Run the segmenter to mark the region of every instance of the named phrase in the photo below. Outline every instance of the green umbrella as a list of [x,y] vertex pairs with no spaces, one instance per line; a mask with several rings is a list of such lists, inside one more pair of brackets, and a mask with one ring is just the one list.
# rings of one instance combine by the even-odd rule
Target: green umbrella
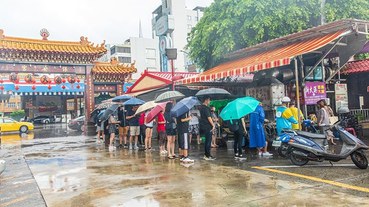
[[242,97],[244,98],[239,98],[233,101],[228,103],[225,108],[221,111],[220,116],[223,120],[228,120],[239,119],[253,112],[259,104],[260,102],[254,98],[250,97]]
[[222,108],[226,106],[228,103],[232,101],[233,100],[227,99],[223,100],[213,100],[210,102],[210,106],[212,107],[216,107],[215,108],[217,111]]

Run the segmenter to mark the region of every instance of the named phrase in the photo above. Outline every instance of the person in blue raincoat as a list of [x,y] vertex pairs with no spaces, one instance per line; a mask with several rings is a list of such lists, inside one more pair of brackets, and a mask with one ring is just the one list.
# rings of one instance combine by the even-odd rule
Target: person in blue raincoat
[[277,134],[279,137],[282,133],[282,130],[285,129],[292,129],[292,124],[298,124],[298,121],[294,118],[292,110],[289,107],[288,109],[288,105],[290,102],[291,101],[289,97],[285,97],[283,98],[282,99],[282,106],[279,106],[276,111],[276,122]]
[[267,152],[267,148],[267,143],[264,131],[264,124],[265,114],[262,105],[262,103],[260,103],[255,110],[255,111],[250,114],[250,118],[249,135],[250,140],[249,147],[252,148],[257,148],[259,156],[269,156],[273,155]]

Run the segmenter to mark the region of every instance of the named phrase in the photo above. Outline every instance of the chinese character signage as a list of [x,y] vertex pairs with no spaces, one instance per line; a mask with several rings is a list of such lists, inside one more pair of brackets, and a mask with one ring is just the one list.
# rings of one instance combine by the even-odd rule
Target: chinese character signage
[[304,90],[305,104],[308,105],[314,105],[320,100],[326,98],[326,84],[323,82],[306,82],[305,88]]
[[348,107],[348,99],[347,88],[347,84],[335,84],[335,94],[336,108],[337,112],[339,108],[344,107]]

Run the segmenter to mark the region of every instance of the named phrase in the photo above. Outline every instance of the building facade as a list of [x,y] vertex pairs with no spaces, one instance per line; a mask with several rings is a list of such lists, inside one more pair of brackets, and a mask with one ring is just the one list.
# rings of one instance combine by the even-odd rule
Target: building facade
[[148,38],[138,37],[131,37],[122,44],[112,45],[110,48],[110,53],[111,57],[115,57],[120,62],[126,64],[130,64],[134,62],[137,69],[137,73],[133,74],[132,78],[136,81],[145,70],[154,71],[160,71],[160,67],[159,44],[159,39],[156,37],[152,39]]
[[[171,48],[169,47],[177,48],[177,58],[175,61],[175,71],[188,71],[193,64],[188,56],[188,53],[185,48],[187,44],[187,38],[192,29],[198,22],[203,16],[204,7],[196,7],[193,9],[186,9],[186,0],[162,0],[162,4],[153,12],[152,25],[152,33],[153,37],[159,36],[160,40],[160,45],[166,45],[162,47]],[[165,50],[161,48],[161,71],[166,72],[171,70],[171,69],[164,54]]]

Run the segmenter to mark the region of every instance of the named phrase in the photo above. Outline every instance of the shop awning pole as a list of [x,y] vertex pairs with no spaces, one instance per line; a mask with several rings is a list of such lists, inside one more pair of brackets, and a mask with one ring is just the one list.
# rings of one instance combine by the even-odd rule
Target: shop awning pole
[[296,99],[298,110],[298,117],[297,119],[299,127],[300,125],[300,116],[301,118],[300,110],[301,112],[300,107],[300,103],[299,82],[298,65],[297,58],[294,59],[295,67],[295,77],[296,93]]

